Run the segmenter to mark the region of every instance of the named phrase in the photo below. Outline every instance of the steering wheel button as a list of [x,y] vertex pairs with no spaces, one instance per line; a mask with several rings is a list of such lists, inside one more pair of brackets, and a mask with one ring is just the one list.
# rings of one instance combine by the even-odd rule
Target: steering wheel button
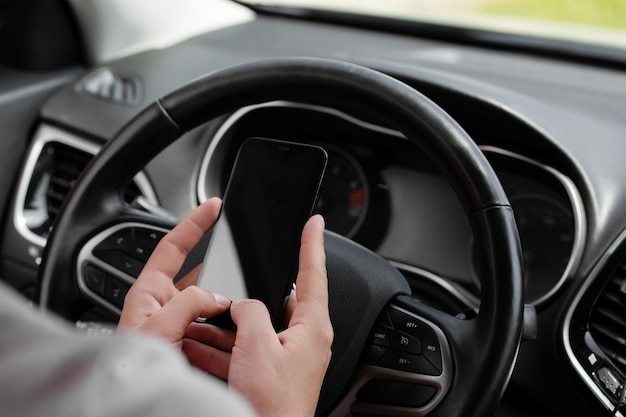
[[144,263],[121,252],[115,251],[106,251],[102,252],[93,252],[97,257],[115,267],[121,271],[126,273],[134,277],[137,277],[143,268]]
[[373,332],[373,344],[386,347],[390,345],[392,337],[392,330],[388,328],[382,326],[378,328]]
[[155,245],[165,236],[164,232],[153,230],[145,228],[134,228],[133,231],[134,239],[140,241],[149,242],[153,245]]
[[98,295],[105,295],[106,278],[106,274],[98,269],[92,266],[86,266],[85,271],[85,281],[87,286]]
[[395,330],[406,333],[418,338],[423,334],[430,330],[431,328],[418,319],[408,314],[394,308],[389,308],[388,311]]
[[95,247],[94,252],[98,251],[121,250],[122,246],[132,239],[132,233],[131,229],[123,229],[118,231],[105,239]]
[[431,363],[440,371],[442,370],[442,360],[439,341],[434,331],[430,330],[420,337],[420,339],[422,346],[422,350],[423,354],[427,360]]
[[391,341],[390,347],[397,350],[418,355],[422,353],[422,348],[420,342],[417,338],[411,336],[400,332],[394,332],[392,336]]
[[428,375],[439,375],[442,373],[437,369],[422,355],[417,355],[393,350],[389,350],[382,358],[379,362],[378,366],[397,370],[407,372]]
[[122,252],[144,263],[146,262],[155,248],[155,244],[139,241],[130,241],[125,244],[122,249]]
[[129,288],[127,285],[122,283],[115,279],[110,279],[108,287],[106,293],[105,298],[112,303],[121,309],[123,306],[124,300]]

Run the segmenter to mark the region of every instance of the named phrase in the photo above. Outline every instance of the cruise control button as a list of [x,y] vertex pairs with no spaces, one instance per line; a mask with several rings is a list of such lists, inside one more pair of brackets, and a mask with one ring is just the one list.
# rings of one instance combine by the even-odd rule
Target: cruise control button
[[422,346],[422,352],[425,357],[430,362],[440,371],[442,370],[442,359],[440,346],[438,338],[433,330],[430,330],[420,337],[420,339]]
[[392,337],[392,330],[388,328],[380,326],[373,333],[373,338],[372,343],[376,345],[387,347],[390,345]]
[[406,333],[414,337],[419,338],[423,334],[430,330],[430,327],[418,319],[408,314],[394,308],[388,308],[389,314],[395,330]]
[[418,355],[422,353],[422,348],[419,340],[412,336],[399,332],[394,332],[392,336],[390,346],[391,348]]
[[437,369],[423,356],[393,350],[389,350],[378,363],[379,366],[406,372],[428,375],[439,375],[442,373]]

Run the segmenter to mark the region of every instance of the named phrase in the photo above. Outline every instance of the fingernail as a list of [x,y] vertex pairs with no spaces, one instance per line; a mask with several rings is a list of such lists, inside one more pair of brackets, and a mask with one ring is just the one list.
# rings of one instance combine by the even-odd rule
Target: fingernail
[[320,224],[322,228],[325,228],[325,220],[321,214],[316,214],[316,216],[318,224]]
[[231,304],[231,300],[225,296],[221,294],[217,293],[213,293],[213,295],[215,299],[217,304],[222,306],[226,306]]

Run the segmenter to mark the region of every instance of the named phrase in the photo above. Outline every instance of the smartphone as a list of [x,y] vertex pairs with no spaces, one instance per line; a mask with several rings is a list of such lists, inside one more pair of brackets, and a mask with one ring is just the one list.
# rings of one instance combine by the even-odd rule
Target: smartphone
[[[226,189],[220,214],[214,226],[197,283],[202,288],[223,294],[233,300],[252,298],[260,300],[267,305],[274,327],[279,330],[285,305],[294,283],[297,272],[301,233],[306,222],[315,211],[318,195],[328,158],[326,151],[318,146],[261,138],[249,138],[239,149]],[[230,328],[234,327],[228,311],[206,322]]]

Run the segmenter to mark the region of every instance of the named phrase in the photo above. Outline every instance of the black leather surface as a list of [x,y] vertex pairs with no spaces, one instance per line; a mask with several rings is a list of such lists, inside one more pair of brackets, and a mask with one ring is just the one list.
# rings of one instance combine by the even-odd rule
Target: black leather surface
[[325,232],[325,245],[327,256],[327,268],[329,283],[329,309],[335,335],[331,365],[325,379],[318,407],[318,414],[325,415],[329,412],[333,404],[340,398],[356,368],[368,336],[379,314],[390,300],[400,294],[408,295],[411,291],[407,282],[397,269],[391,266],[386,260],[349,240],[331,232]]

